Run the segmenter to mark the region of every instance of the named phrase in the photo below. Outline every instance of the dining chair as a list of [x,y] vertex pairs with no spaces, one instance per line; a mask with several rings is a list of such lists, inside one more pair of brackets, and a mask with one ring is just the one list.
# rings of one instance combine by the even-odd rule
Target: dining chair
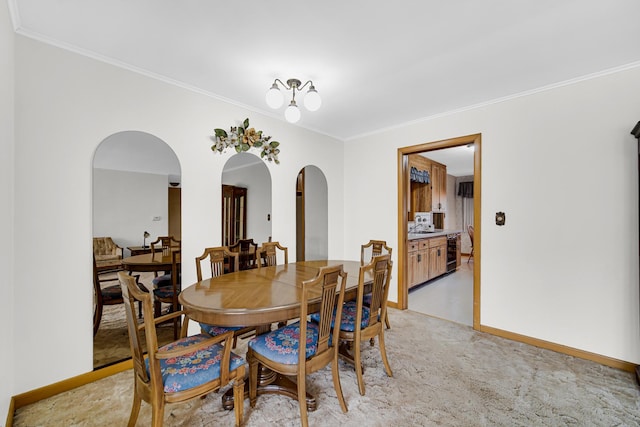
[[258,249],[258,245],[252,239],[241,239],[237,241],[234,245],[229,246],[229,250],[235,252],[239,252],[239,270],[245,270],[250,269],[258,267],[257,259]]
[[279,264],[288,264],[288,248],[283,246],[278,242],[264,242],[259,250],[259,266],[271,266],[278,265],[278,257],[283,261]]
[[[249,364],[249,394],[251,407],[255,406],[257,397],[258,369],[259,364],[283,375],[297,377],[297,394],[302,426],[308,426],[306,395],[306,376],[331,364],[334,387],[343,413],[348,411],[341,388],[338,365],[338,337],[347,276],[342,264],[321,268],[315,278],[303,282],[301,292],[300,321],[283,327],[271,332],[259,335],[249,341],[246,357]],[[310,300],[317,300],[320,295],[321,298],[317,323],[308,321]],[[332,313],[336,312],[335,327],[332,331]]]
[[387,244],[385,240],[370,240],[368,243],[361,245],[361,255],[360,262],[362,266],[370,262],[373,257],[383,254],[392,254],[392,249]]
[[[361,342],[368,340],[372,340],[377,336],[382,360],[388,377],[392,377],[392,372],[387,357],[384,339],[384,329],[381,322],[385,317],[387,310],[387,300],[392,267],[391,254],[386,254],[373,257],[370,263],[360,267],[358,282],[358,297],[354,300],[345,302],[342,312],[342,318],[340,326],[334,326],[340,329],[339,336],[341,343],[354,344],[349,346],[340,346],[340,357],[354,365],[360,394],[365,394],[361,356]],[[365,286],[371,282],[371,301],[368,306],[364,304],[363,297]]]
[[[392,255],[392,248],[387,245],[386,241],[382,240],[370,240],[369,242],[361,246],[361,257],[360,261],[362,266],[370,262],[373,257],[384,254]],[[370,305],[371,299],[371,294],[365,294],[364,301],[366,305]],[[388,330],[391,328],[390,323],[388,317],[385,317],[385,324]],[[373,340],[371,343],[372,347],[374,345]]]
[[[170,256],[172,250],[181,248],[181,241],[174,238],[174,236],[158,236],[156,240],[150,243],[151,252],[154,257],[156,253],[161,253],[162,256]],[[171,283],[170,273],[165,272],[163,276],[158,276],[158,272],[154,272],[153,286],[160,287],[169,286]]]
[[[188,319],[183,311],[176,311],[154,319],[151,294],[142,291],[136,286],[135,279],[121,271],[118,276],[125,303],[127,323],[134,370],[133,403],[128,424],[130,427],[135,426],[139,413],[142,399],[152,406],[152,426],[163,426],[165,403],[178,403],[216,391],[233,381],[235,420],[236,426],[242,425],[243,418],[244,380],[246,370],[246,361],[231,351],[232,332],[212,337],[202,334],[187,337]],[[162,347],[158,347],[156,324],[184,316],[181,329],[180,338]],[[135,302],[143,303],[143,327],[138,325],[134,307]],[[143,344],[146,340],[147,358],[145,358]]]
[[468,228],[468,233],[470,238],[471,244],[471,250],[468,259],[467,263],[469,263],[474,253],[474,226],[472,225],[468,225],[467,230]]
[[119,284],[105,287],[100,286],[102,282],[111,281],[117,281],[117,278],[111,279],[105,279],[101,280],[98,271],[95,254],[93,255],[93,274],[94,298],[93,336],[97,334],[101,322],[103,311],[103,306],[121,304],[124,302],[120,286]]
[[152,253],[161,252],[163,256],[169,256],[172,250],[181,248],[181,241],[174,238],[174,236],[159,236],[155,241],[150,243]]
[[[169,312],[176,312],[180,310],[180,305],[178,299],[179,294],[181,290],[181,277],[180,272],[181,250],[175,250],[171,252],[172,261],[171,282],[171,286],[166,286],[155,288],[153,292],[155,298],[154,311],[156,317],[161,315],[161,303],[170,304]],[[180,318],[175,316],[172,320],[174,327],[174,339],[178,339],[178,332],[180,328]]]
[[[232,272],[239,271],[239,253],[230,251],[225,245],[220,247],[215,247],[205,248],[203,254],[195,258],[197,279],[199,283],[203,280],[202,267],[203,261],[208,260],[211,275],[209,277],[217,277]],[[208,335],[215,336],[231,331],[234,335],[233,344],[234,349],[236,346],[238,336],[244,336],[256,331],[254,327],[227,327],[200,323],[201,330]]]

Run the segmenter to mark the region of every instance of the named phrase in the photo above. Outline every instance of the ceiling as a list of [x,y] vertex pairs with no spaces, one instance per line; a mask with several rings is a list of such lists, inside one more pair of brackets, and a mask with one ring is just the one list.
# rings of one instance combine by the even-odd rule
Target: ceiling
[[[322,107],[316,112],[303,111],[298,125],[344,141],[419,120],[624,68],[640,65],[640,27],[636,21],[640,13],[639,0],[456,0],[452,1],[418,0],[373,1],[367,0],[301,2],[290,0],[240,0],[235,2],[155,0],[8,0],[17,33],[186,87],[284,121],[283,109],[269,110],[263,97],[275,78],[312,80],[323,99]],[[472,151],[462,147],[430,152],[429,157],[447,165],[448,173],[456,176],[473,174]]]

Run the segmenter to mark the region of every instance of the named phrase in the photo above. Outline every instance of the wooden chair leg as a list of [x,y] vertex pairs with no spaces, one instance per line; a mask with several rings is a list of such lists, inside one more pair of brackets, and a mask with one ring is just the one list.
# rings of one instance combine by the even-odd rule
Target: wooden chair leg
[[141,399],[139,395],[134,391],[133,403],[132,407],[129,420],[128,423],[128,427],[135,427],[136,422],[138,417],[141,405]]
[[361,341],[357,336],[354,342],[353,354],[355,371],[356,371],[358,385],[360,394],[364,396],[365,394],[365,389],[363,377],[363,371],[361,357]]
[[332,374],[333,378],[334,386],[341,408],[344,413],[348,412],[348,410],[344,397],[341,386],[339,375],[339,359],[337,351],[335,357],[332,363]]
[[386,349],[384,339],[384,333],[383,329],[381,329],[378,338],[379,336],[379,343],[380,351],[384,366],[385,366],[385,370],[388,376],[391,377],[393,376],[388,360],[386,352]]
[[239,369],[233,386],[234,390],[234,406],[236,426],[237,427],[241,426],[243,422],[243,415],[244,393],[244,381],[245,373],[244,369]]
[[255,407],[257,395],[258,369],[258,364],[257,360],[253,356],[253,351],[249,348],[247,351],[247,360],[249,364],[249,391],[250,405],[252,408]]
[[306,383],[305,385],[306,377],[303,369],[300,366],[297,378],[298,380],[297,388],[298,394],[298,400],[300,411],[301,423],[303,427],[308,427],[308,420],[306,398]]

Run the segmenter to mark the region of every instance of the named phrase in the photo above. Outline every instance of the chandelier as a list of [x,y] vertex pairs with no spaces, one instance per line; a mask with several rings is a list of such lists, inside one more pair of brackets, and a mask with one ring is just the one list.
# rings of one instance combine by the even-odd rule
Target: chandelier
[[266,101],[268,106],[274,109],[280,108],[284,101],[284,96],[280,89],[279,84],[286,90],[292,90],[292,98],[288,106],[285,110],[285,119],[291,123],[295,123],[300,119],[301,114],[296,102],[296,91],[300,91],[309,85],[309,88],[304,97],[304,106],[310,111],[315,111],[319,109],[321,105],[321,99],[311,79],[302,85],[300,80],[292,78],[287,80],[286,84],[279,79],[275,79],[271,87],[267,92],[266,97]]

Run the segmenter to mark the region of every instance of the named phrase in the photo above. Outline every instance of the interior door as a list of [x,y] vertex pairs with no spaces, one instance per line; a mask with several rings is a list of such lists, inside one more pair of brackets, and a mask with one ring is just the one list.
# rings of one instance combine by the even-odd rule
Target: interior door
[[238,240],[246,238],[247,194],[247,188],[239,187],[228,185],[222,185],[222,246],[230,246],[236,243]]

